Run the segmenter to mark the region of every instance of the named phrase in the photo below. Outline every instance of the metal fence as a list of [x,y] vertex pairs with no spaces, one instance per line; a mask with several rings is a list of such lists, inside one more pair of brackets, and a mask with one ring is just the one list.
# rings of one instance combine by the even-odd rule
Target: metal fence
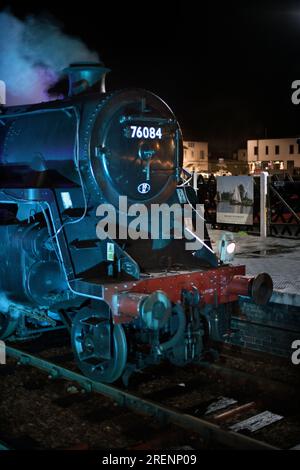
[[[267,215],[267,232],[269,236],[293,238],[300,239],[300,179],[295,179],[287,175],[273,176],[268,176]],[[199,203],[204,204],[205,216],[206,221],[215,228],[233,231],[246,231],[249,233],[260,234],[260,176],[253,176],[254,190],[253,221],[253,225],[227,224],[223,224],[217,223],[217,184],[216,179],[213,175],[206,179],[199,175],[197,180],[198,196]],[[225,176],[220,178],[227,178]]]

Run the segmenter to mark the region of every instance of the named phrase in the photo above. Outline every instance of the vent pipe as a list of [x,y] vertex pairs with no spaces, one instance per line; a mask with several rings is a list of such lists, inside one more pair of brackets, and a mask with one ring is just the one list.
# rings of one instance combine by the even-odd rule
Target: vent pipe
[[74,63],[69,66],[64,72],[68,75],[69,83],[69,89],[68,96],[70,97],[78,95],[84,93],[94,92],[98,92],[105,93],[105,78],[107,73],[111,70],[107,68],[101,63],[82,62],[80,63]]

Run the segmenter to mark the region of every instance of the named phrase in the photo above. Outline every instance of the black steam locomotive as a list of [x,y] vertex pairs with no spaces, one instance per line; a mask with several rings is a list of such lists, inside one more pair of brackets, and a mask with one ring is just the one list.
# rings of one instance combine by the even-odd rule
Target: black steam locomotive
[[[68,68],[69,96],[64,99],[40,104],[0,109],[0,338],[14,341],[34,338],[45,332],[64,328],[69,331],[76,360],[83,373],[97,381],[112,382],[128,372],[167,359],[178,366],[201,359],[207,338],[221,339],[229,327],[231,306],[236,302],[239,294],[251,296],[259,303],[267,302],[272,292],[271,280],[265,273],[254,278],[245,276],[245,266],[221,265],[212,251],[206,230],[201,248],[194,251],[185,250],[185,241],[172,235],[168,240],[161,234],[156,239],[142,238],[135,240],[121,238],[122,224],[118,222],[115,238],[99,239],[95,233],[98,222],[97,207],[101,204],[112,204],[119,213],[118,196],[127,196],[128,204],[194,204],[196,199],[192,189],[179,187],[183,146],[180,128],[170,108],[157,95],[141,89],[130,89],[106,93],[105,76],[108,71],[102,64],[77,64]],[[198,213],[194,209],[192,224],[197,222]]]

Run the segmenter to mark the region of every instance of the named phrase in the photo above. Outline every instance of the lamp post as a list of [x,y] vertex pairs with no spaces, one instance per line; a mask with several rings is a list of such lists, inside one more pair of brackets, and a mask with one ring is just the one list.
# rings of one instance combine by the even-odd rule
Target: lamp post
[[268,183],[268,173],[263,171],[260,175],[260,234],[261,238],[266,238],[267,236],[267,227],[268,223],[267,216],[267,205]]

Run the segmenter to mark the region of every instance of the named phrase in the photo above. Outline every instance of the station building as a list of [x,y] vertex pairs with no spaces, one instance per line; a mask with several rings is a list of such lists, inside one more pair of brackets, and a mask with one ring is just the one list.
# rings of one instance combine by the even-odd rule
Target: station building
[[284,171],[290,173],[288,174],[300,173],[300,143],[298,143],[298,138],[295,137],[291,138],[269,139],[263,139],[247,140],[247,157],[249,168],[249,173],[258,173],[262,171],[269,171],[270,173]]
[[200,141],[184,141],[184,165],[183,163],[184,168],[191,172],[198,172],[196,173],[208,172],[208,143]]

